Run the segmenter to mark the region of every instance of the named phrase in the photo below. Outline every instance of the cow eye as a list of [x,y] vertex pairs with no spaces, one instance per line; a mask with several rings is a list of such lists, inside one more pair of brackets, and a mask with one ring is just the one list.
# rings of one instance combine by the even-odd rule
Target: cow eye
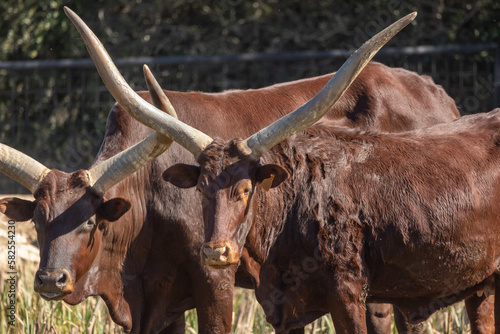
[[92,218],[86,221],[88,222],[86,223],[87,227],[94,227],[96,224],[95,219]]
[[196,190],[201,196],[203,200],[209,199],[209,198],[203,190],[197,187]]
[[39,224],[34,220],[36,219],[32,219],[32,222],[36,230],[40,229],[39,228]]
[[238,196],[238,200],[241,200],[245,198],[251,194],[252,190],[251,188],[245,188],[242,193]]

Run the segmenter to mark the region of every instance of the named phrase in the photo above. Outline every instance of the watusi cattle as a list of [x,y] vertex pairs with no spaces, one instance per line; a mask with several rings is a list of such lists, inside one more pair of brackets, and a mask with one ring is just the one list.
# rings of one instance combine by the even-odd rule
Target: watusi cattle
[[[79,29],[95,61],[100,59],[96,64],[100,72],[106,74],[103,78],[108,87],[114,94],[115,98],[120,101],[120,93],[123,102],[127,103],[128,93],[133,93],[129,87],[125,94],[119,90],[128,86],[119,74],[116,68],[114,68],[114,73],[106,73],[110,70],[106,66],[112,65],[112,61],[96,38],[88,28],[83,25]],[[468,311],[471,318],[472,326],[472,330],[478,332],[488,332],[487,326],[491,326],[492,321],[491,317],[492,305],[492,298],[486,298],[484,296],[476,298],[474,297],[466,301]],[[243,254],[247,256],[242,258],[246,273],[252,274],[254,281],[258,281],[258,270],[259,264],[248,256],[248,252],[244,249]],[[141,109],[140,105],[140,101],[135,101],[139,104],[128,105],[127,109],[136,108]],[[119,85],[113,85],[114,82],[119,82]],[[366,121],[359,124],[370,124]],[[331,115],[335,108],[327,115]],[[440,113],[444,110],[438,109],[438,112]],[[372,113],[368,112],[368,115],[375,115]],[[328,124],[333,124],[329,120]],[[431,91],[437,91],[431,88]],[[349,95],[349,89],[346,94]],[[159,121],[157,117],[155,121]],[[399,86],[396,83],[395,87]],[[411,85],[406,87],[411,88]]]
[[[311,126],[331,108],[367,61],[366,49],[386,38],[384,31],[363,47],[341,68],[320,93],[302,107],[244,140],[235,139],[228,142],[210,137],[192,128],[182,136],[172,130],[180,123],[172,118],[163,116],[152,108],[133,116],[165,121],[154,128],[178,142],[195,156],[199,166],[180,164],[172,166],[162,176],[179,188],[197,187],[202,199],[206,242],[201,252],[202,260],[210,266],[224,268],[239,262],[243,252],[247,252],[261,265],[256,296],[266,310],[268,319],[278,331],[287,332],[325,313],[331,313],[338,333],[366,333],[365,302],[384,302],[394,304],[414,323],[424,320],[435,310],[487,290],[491,286],[499,286],[500,228],[496,221],[500,214],[499,149],[500,109],[423,129],[395,134],[366,131],[319,124]],[[298,262],[307,274],[301,277],[295,271]],[[496,320],[500,320],[497,309]]]
[[[57,294],[70,292],[56,278],[65,278],[74,284],[74,291],[64,296],[69,303],[76,303],[91,295],[102,294],[115,321],[133,332],[183,332],[182,311],[201,304],[192,293],[196,288],[211,289],[202,282],[189,284],[186,279],[190,277],[207,278],[206,269],[197,268],[196,250],[202,244],[200,214],[173,211],[162,207],[163,200],[177,206],[184,201],[192,202],[191,198],[154,182],[166,167],[177,161],[193,160],[182,150],[175,148],[164,154],[151,165],[121,182],[100,198],[113,198],[117,193],[132,202],[132,209],[113,223],[107,222],[98,211],[96,217],[86,220],[85,214],[74,222],[74,228],[66,227],[64,237],[81,231],[84,223],[101,227],[92,233],[103,231],[100,250],[95,244],[96,234],[91,235],[94,250],[97,254],[90,268],[79,278],[71,277],[73,270],[70,264],[60,261],[66,253],[61,251],[62,231],[57,232],[55,237],[39,232],[39,237],[59,251],[41,253],[42,262],[55,266],[60,265],[65,268],[41,268],[37,279],[54,283],[44,295],[48,298],[58,298]],[[332,75],[324,76],[247,92],[237,91],[215,94],[166,92],[183,119],[205,114],[220,115],[227,111],[226,117],[231,117],[231,130],[222,128],[218,121],[192,123],[207,132],[228,131],[228,138],[235,135],[247,135],[293,109],[315,94]],[[413,97],[401,103],[424,109],[422,115],[402,114],[396,119],[387,118],[383,112],[390,108],[378,110],[379,114],[367,114],[371,117],[359,117],[360,106],[380,103],[369,95],[368,82],[360,84],[361,91],[354,91],[353,97],[345,100],[344,108],[332,110],[332,119],[338,119],[352,111],[352,117],[346,118],[355,126],[356,122],[389,130],[420,127],[425,124],[444,121],[457,116],[456,108],[448,96],[428,79],[403,70],[389,69],[379,64],[371,64],[373,73],[366,78],[373,81],[378,79],[396,83],[395,87],[407,89],[405,78],[422,84],[422,91],[430,96],[423,104]],[[28,207],[28,214],[19,219],[30,218],[30,210],[35,212],[38,207],[49,216],[61,212],[63,217],[51,221],[51,226],[63,225],[64,218],[75,212],[73,202],[87,205],[88,196],[77,197],[83,191],[95,192],[78,174],[87,174],[87,170],[65,174],[52,169],[51,178],[42,178],[55,192],[35,189],[35,203],[26,203],[5,199],[0,206],[1,210],[12,215],[21,208]],[[110,115],[104,142],[93,167],[150,134],[150,130],[138,124],[123,111],[120,105],[115,105]],[[253,105],[265,111],[253,119],[243,114],[239,120],[234,116],[243,106],[248,109]],[[437,104],[447,106],[441,114],[430,114],[430,106]],[[83,249],[74,251],[73,257],[86,260],[92,259]],[[216,279],[219,288],[231,279],[230,275]],[[171,248],[157,251],[155,245],[165,245],[171,243]],[[222,320],[223,328],[228,329],[228,320]],[[384,117],[392,121],[392,129],[387,124]],[[106,273],[96,274],[96,270],[104,268]],[[140,93],[143,98],[151,100],[147,93]],[[77,193],[71,198],[64,197],[70,192]],[[392,98],[392,91],[388,90],[387,99]],[[287,98],[279,99],[281,91]],[[222,312],[225,319],[230,311]],[[175,254],[174,259],[164,254]],[[165,227],[164,220],[172,224]],[[161,198],[161,203],[156,202],[156,197]],[[186,257],[178,256],[180,250]],[[386,74],[392,74],[398,81]],[[235,121],[240,127],[234,128]],[[252,126],[256,129],[243,129]],[[185,221],[193,222],[192,226]]]

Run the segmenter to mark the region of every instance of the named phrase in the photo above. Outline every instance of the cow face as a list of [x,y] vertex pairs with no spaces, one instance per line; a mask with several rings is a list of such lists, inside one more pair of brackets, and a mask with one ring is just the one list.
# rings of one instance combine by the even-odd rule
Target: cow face
[[107,201],[92,191],[85,171],[78,171],[68,174],[53,169],[45,178],[35,193],[33,202],[14,198],[7,198],[0,200],[0,210],[11,219],[22,221],[32,219],[36,230],[40,249],[40,265],[35,277],[34,288],[45,300],[59,300],[72,293],[79,279],[87,273],[98,256],[101,246],[103,235],[106,231],[108,222],[118,220],[130,207],[130,202],[121,198],[117,198]]
[[256,211],[254,201],[256,187],[261,186],[267,190],[277,186],[287,178],[288,174],[280,165],[261,165],[259,160],[252,160],[241,148],[241,140],[235,140],[225,144],[217,139],[201,153],[198,159],[200,167],[181,164],[174,165],[164,172],[163,178],[176,186],[183,188],[196,187],[201,196],[205,228],[205,243],[201,251],[202,263],[215,267],[223,268],[239,262],[241,252],[252,223],[252,218]]

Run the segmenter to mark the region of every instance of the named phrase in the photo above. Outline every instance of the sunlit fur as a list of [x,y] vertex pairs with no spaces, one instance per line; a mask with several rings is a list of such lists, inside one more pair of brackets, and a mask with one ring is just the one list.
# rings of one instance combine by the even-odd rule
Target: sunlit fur
[[[261,265],[256,296],[266,312],[267,318],[279,332],[299,327],[325,313],[331,312],[337,331],[355,333],[366,331],[364,318],[365,302],[392,303],[402,310],[411,323],[424,320],[436,310],[488,289],[500,272],[500,226],[497,221],[500,214],[500,108],[489,113],[469,116],[448,123],[399,134],[371,132],[319,124],[280,143],[256,162],[237,152],[238,140],[227,142],[217,140],[200,155],[201,180],[211,180],[202,187],[215,189],[204,214],[208,242],[230,241],[240,248],[245,246],[249,254]],[[267,193],[256,185],[255,170],[269,163],[281,165],[291,177]],[[229,189],[243,180],[254,183],[254,194],[245,208],[230,200]],[[216,181],[223,172],[231,176],[221,188]]]

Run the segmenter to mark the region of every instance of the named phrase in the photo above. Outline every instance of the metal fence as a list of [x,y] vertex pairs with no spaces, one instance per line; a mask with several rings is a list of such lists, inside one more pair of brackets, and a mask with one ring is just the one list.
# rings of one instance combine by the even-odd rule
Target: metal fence
[[[56,61],[0,62],[0,141],[33,157],[50,168],[70,171],[89,166],[97,152],[103,137],[107,115],[114,101],[102,83],[90,60],[60,60]],[[227,89],[240,89],[257,88],[276,83],[328,73],[337,70],[352,52],[348,51],[333,50],[324,52],[308,52],[273,54],[246,54],[230,56],[171,57],[120,59],[116,63],[126,79],[134,89],[141,90],[145,88],[141,65],[148,64],[163,87],[170,90],[215,92]],[[403,67],[421,74],[428,74],[454,98],[462,114],[485,112],[500,106],[500,43],[473,45],[429,46],[399,48],[384,48],[375,59],[389,66]],[[0,174],[0,193],[21,193],[27,190]]]

